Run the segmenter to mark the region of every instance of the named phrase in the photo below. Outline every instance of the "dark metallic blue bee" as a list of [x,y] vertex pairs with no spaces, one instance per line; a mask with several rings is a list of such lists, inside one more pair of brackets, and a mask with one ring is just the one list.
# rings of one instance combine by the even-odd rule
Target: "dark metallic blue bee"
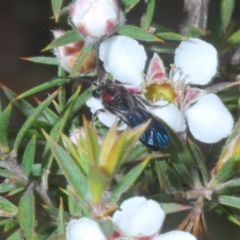
[[151,119],[150,125],[142,135],[140,140],[144,145],[153,150],[160,150],[158,149],[169,147],[170,143],[170,139],[167,131],[158,119],[157,119],[146,110],[144,108],[142,104],[132,95],[128,91],[124,86],[114,83],[110,80],[101,83],[92,93],[93,97],[101,100],[106,110],[116,115],[131,128],[134,128],[146,122]]

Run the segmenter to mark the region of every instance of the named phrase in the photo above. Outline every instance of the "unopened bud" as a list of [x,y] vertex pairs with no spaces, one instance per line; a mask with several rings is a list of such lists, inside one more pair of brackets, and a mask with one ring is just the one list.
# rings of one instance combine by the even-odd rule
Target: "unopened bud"
[[[54,49],[54,53],[59,61],[61,65],[67,72],[71,72],[71,71],[75,64],[78,58],[81,54],[81,51],[84,45],[85,44],[83,40],[79,41],[62,46],[58,47]],[[81,65],[78,71],[79,74],[86,74],[91,72],[95,69],[96,63],[96,53],[95,51],[91,51],[87,56],[84,61]],[[65,31],[57,30],[52,32],[55,38],[58,38],[62,36],[67,33]]]
[[72,23],[74,24],[81,34],[85,41],[90,42],[95,42],[99,40],[105,36],[109,36],[116,31],[122,26],[125,21],[125,18],[123,13],[119,7],[117,0],[77,0],[70,6],[70,15]]

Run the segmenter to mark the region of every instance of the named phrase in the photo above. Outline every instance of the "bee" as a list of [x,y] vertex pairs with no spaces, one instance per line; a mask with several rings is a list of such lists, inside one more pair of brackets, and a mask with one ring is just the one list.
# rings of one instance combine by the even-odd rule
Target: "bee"
[[134,128],[150,120],[150,124],[142,135],[139,140],[146,146],[150,149],[154,150],[158,150],[162,148],[167,148],[170,144],[170,139],[167,131],[160,121],[145,109],[142,103],[123,86],[115,83],[110,80],[105,80],[107,81],[101,83],[93,90],[92,95],[95,99],[100,99],[105,109],[118,117],[122,121],[126,123],[130,128]]

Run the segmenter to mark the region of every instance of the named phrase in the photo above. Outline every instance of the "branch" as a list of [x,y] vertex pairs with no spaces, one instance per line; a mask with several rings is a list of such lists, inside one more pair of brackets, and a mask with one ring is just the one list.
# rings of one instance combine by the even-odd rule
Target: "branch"
[[206,29],[207,18],[207,14],[208,10],[209,0],[184,0],[184,6],[185,18],[180,26],[180,33],[185,36],[188,34],[189,28],[193,27],[193,26],[201,29],[204,30]]

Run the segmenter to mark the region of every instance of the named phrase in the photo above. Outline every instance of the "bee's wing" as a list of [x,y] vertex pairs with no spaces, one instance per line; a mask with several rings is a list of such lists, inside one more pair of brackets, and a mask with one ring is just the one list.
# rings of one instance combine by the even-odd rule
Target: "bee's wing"
[[138,108],[134,111],[124,116],[127,120],[127,124],[132,128],[136,127],[146,122],[150,119],[151,119],[150,125],[142,135],[140,139],[141,142],[148,147],[154,150],[155,150],[168,147],[170,144],[170,139],[166,129],[164,127],[157,119],[148,112],[142,108]]

